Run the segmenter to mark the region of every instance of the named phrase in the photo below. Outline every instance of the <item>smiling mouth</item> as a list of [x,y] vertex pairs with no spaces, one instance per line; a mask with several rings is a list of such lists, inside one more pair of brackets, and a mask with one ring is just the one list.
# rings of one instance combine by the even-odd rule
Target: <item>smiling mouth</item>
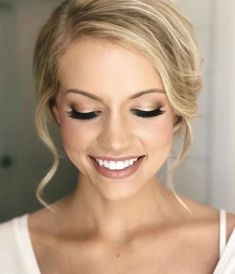
[[98,173],[106,177],[114,179],[119,179],[127,177],[133,174],[138,170],[142,163],[145,156],[145,155],[138,157],[132,164],[122,168],[122,166],[120,169],[116,169],[115,166],[111,168],[109,167],[111,166],[105,166],[107,167],[100,165],[97,161],[95,157],[89,156],[91,160],[92,164],[95,168]]

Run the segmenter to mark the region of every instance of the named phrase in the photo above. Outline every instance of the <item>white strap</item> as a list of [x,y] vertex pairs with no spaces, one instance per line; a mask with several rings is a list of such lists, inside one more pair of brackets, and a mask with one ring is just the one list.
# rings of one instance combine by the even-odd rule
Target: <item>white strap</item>
[[226,230],[227,232],[226,225],[226,211],[224,209],[220,209],[220,257],[221,257],[225,248],[226,244]]

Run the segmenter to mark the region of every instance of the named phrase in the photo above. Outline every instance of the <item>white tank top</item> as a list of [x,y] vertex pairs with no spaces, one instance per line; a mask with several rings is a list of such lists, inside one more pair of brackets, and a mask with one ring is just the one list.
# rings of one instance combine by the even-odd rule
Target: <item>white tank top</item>
[[226,212],[224,209],[220,209],[220,224],[219,228],[220,232],[220,237],[219,250],[220,258],[214,270],[213,274],[235,274],[235,227],[233,230],[226,244],[226,240],[227,223],[226,220]]
[[[24,215],[14,218],[4,223],[0,223],[0,271],[4,270],[3,274],[41,274],[37,262],[33,249],[29,232],[28,227],[28,214],[24,214]],[[235,274],[235,227],[232,233],[226,244],[226,213],[224,209],[220,209],[220,224],[219,228],[220,232],[219,249],[220,258],[212,274]]]

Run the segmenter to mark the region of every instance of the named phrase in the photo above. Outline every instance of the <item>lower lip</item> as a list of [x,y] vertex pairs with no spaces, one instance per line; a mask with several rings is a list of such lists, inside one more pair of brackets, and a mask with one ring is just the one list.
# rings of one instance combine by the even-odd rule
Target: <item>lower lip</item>
[[143,160],[145,156],[142,156],[130,166],[125,168],[121,170],[110,170],[104,167],[100,166],[97,162],[93,157],[89,156],[96,170],[102,175],[108,178],[116,179],[120,179],[125,178],[135,173],[138,169],[143,161]]

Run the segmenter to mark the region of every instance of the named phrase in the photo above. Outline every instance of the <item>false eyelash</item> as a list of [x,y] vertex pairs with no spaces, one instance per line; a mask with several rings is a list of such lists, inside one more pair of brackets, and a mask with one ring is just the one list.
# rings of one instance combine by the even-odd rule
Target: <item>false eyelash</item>
[[83,112],[78,112],[73,109],[70,110],[72,111],[66,112],[70,115],[68,116],[75,119],[86,120],[87,120],[95,118],[99,115],[95,114],[99,112],[100,111],[93,112],[81,113]]
[[[97,114],[101,112],[100,111],[90,112],[84,113],[78,112],[73,109],[70,110],[72,111],[67,112],[71,118],[83,120],[89,120],[98,117],[99,114]],[[163,111],[162,112],[161,107],[151,111],[144,111],[136,109],[132,110],[133,113],[137,116],[141,118],[150,118],[158,116],[164,113],[166,111]]]
[[151,111],[144,111],[136,109],[137,110],[132,110],[132,112],[133,112],[138,116],[142,118],[151,118],[157,116],[158,116],[164,113],[166,111],[162,111],[161,108],[161,107],[160,107],[156,109]]

